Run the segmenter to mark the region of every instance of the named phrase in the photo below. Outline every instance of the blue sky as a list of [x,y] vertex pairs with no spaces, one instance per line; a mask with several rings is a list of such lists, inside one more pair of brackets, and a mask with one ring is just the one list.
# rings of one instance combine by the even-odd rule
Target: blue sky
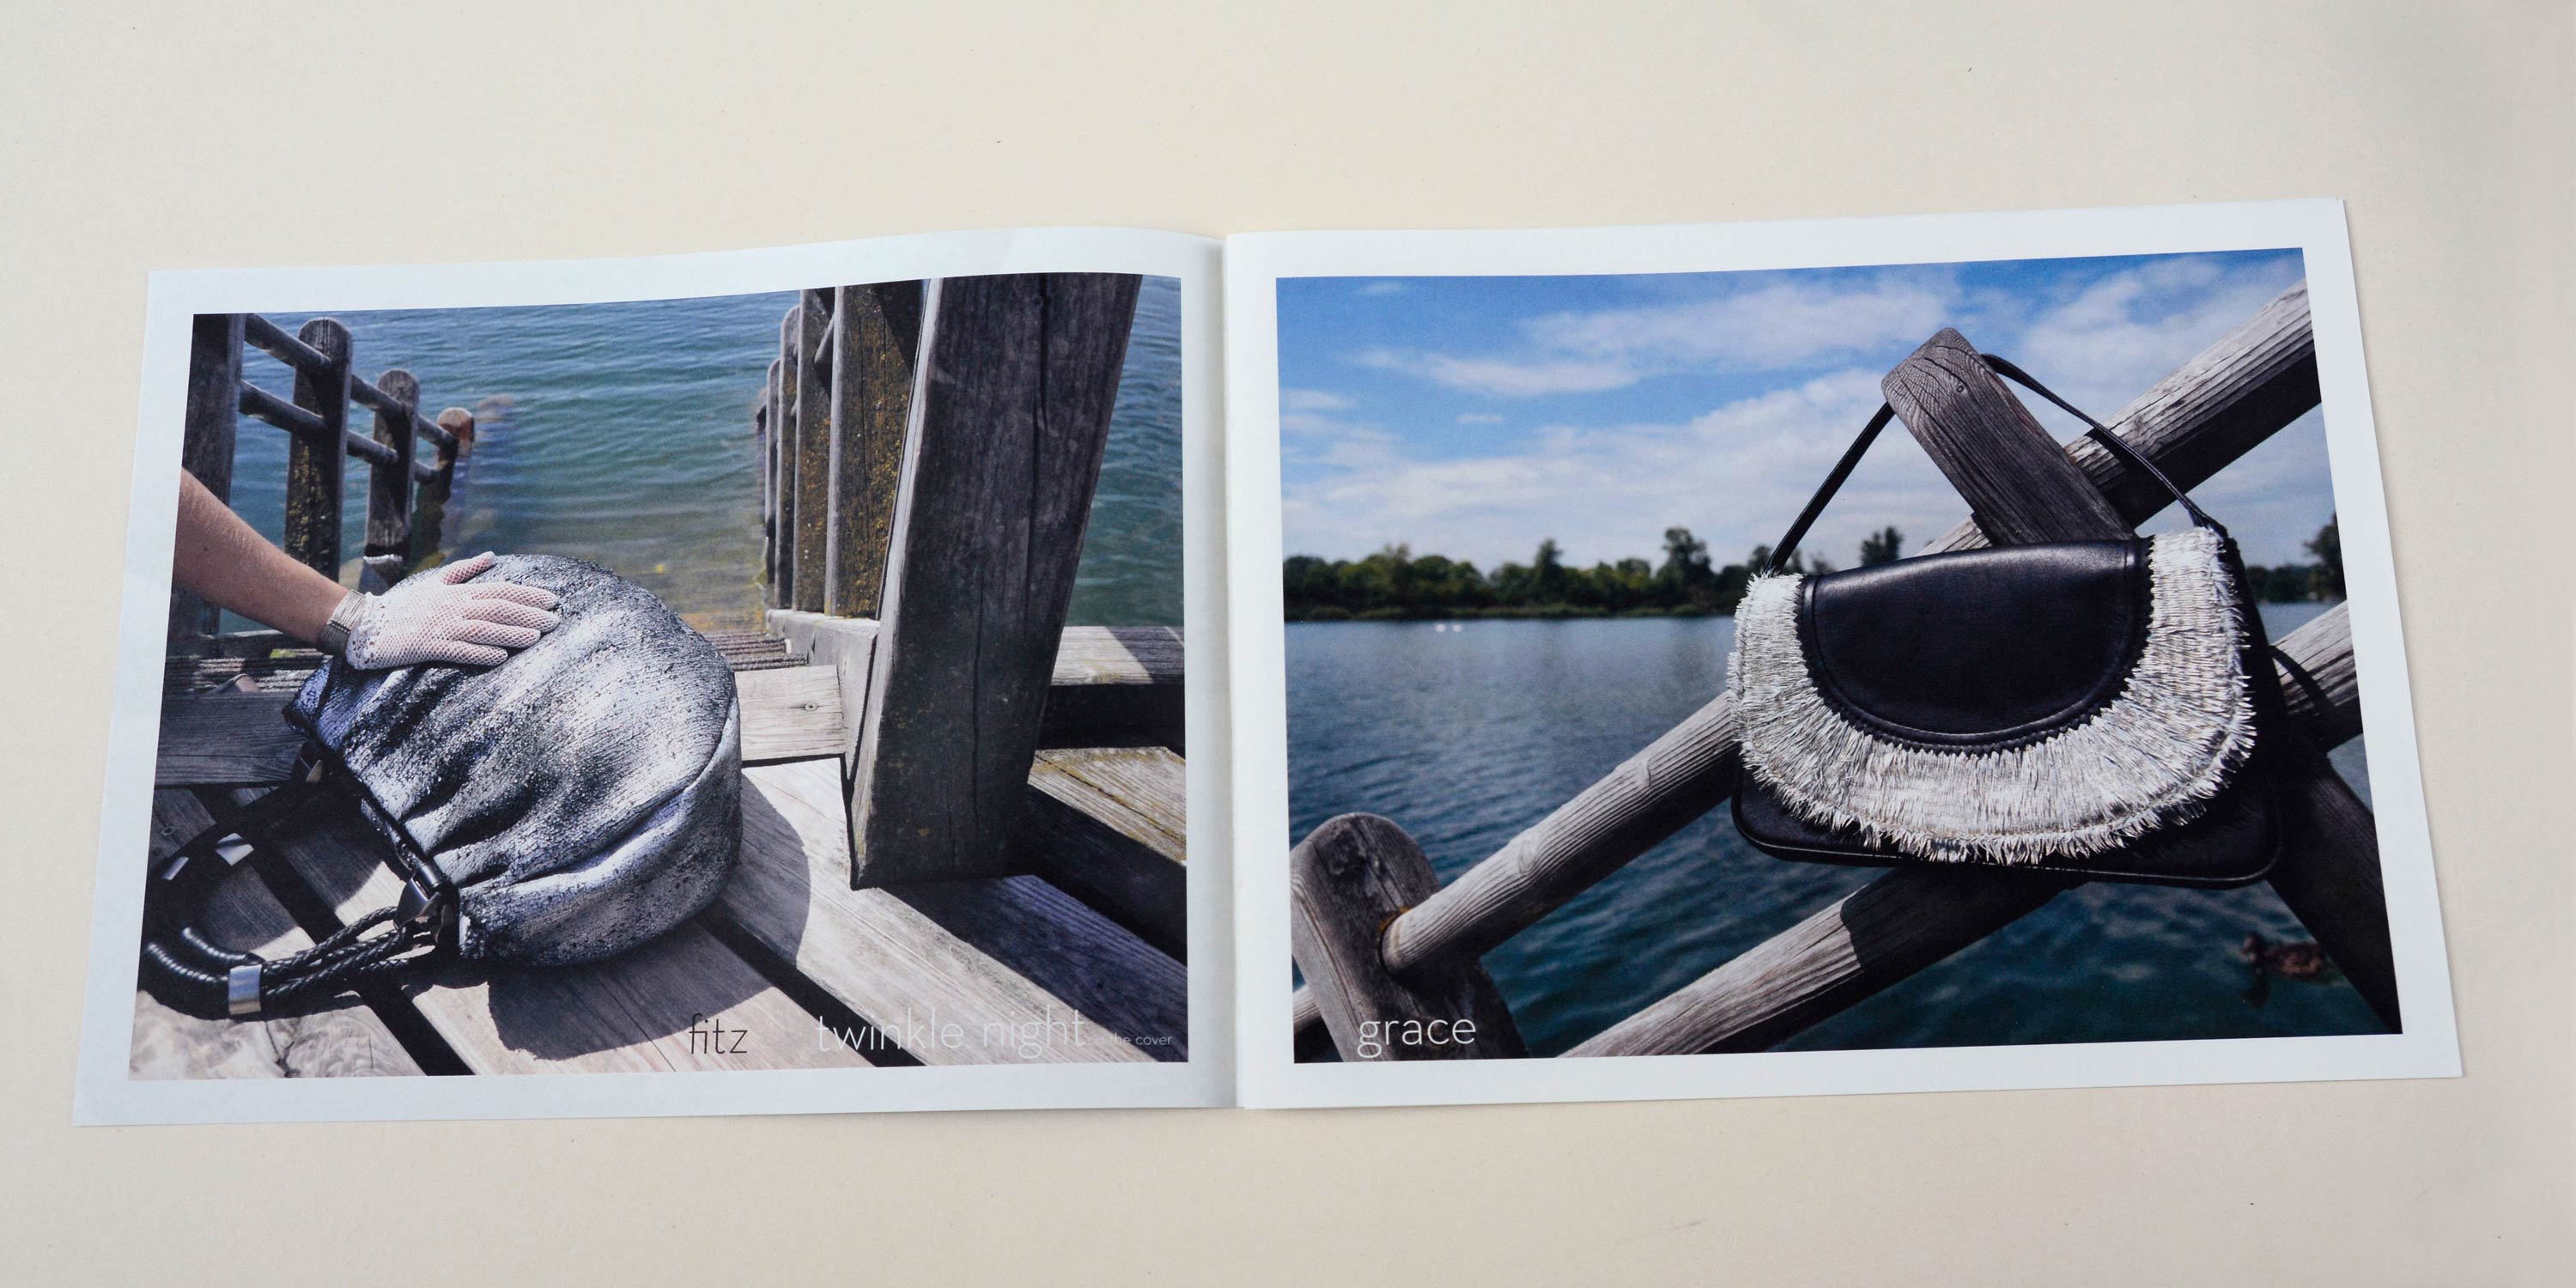
[[[2229,332],[2304,274],[2294,250],[1729,273],[1535,277],[1298,278],[1278,282],[1284,526],[1287,552],[1349,559],[1396,542],[1494,567],[1554,536],[1574,563],[1659,556],[1663,528],[1688,525],[1722,564],[1776,538],[1879,402],[1878,379],[1940,326],[1955,326],[1981,349],[2011,358],[2079,406],[2106,419],[2198,350]],[[2237,534],[2251,563],[2294,562],[2333,509],[2320,414],[2312,411],[2193,494]],[[1950,528],[1965,508],[1907,434],[1885,434],[1809,536],[1806,548],[1848,566],[1862,536],[1892,522],[1914,546]],[[2061,439],[2081,432],[2080,422],[2026,399]]]

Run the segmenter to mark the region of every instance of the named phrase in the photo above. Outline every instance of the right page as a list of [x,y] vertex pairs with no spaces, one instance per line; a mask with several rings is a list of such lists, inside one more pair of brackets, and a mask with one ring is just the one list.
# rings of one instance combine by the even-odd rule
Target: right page
[[2459,1060],[2342,205],[2302,202],[1619,229],[1246,235],[1227,242],[1228,528],[1240,1075],[1244,1103],[1277,1106],[1650,1098],[2458,1075]]

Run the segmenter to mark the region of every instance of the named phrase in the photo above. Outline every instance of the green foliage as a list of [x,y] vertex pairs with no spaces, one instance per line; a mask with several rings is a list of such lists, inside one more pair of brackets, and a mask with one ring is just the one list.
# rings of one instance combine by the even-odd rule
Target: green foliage
[[1891,525],[1877,533],[1864,538],[1860,545],[1859,559],[1861,566],[1872,566],[1896,562],[1901,556],[1904,537],[1898,529]]
[[[1471,563],[1436,555],[1414,556],[1408,545],[1392,544],[1360,560],[1328,560],[1306,555],[1290,556],[1283,564],[1284,615],[1293,621],[1433,619],[1476,616],[1547,617],[1732,614],[1755,571],[1767,565],[1771,547],[1757,545],[1740,564],[1712,565],[1706,542],[1676,525],[1665,530],[1660,564],[1633,557],[1581,567],[1569,565],[1554,538],[1542,539],[1528,564],[1506,562],[1487,575]],[[2342,598],[2343,584],[2338,529],[2331,519],[2308,548],[2321,562],[2247,569],[2254,595],[2267,603]],[[1864,566],[1893,562],[1901,556],[1905,537],[1891,525],[1861,541],[1858,562]],[[1835,570],[1830,561],[1801,552],[1788,559],[1786,572],[1823,573]]]
[[2313,596],[2321,600],[2340,600],[2346,596],[2339,530],[2339,515],[2330,515],[2329,520],[2305,548],[2318,559],[2312,579]]
[[1414,557],[1407,546],[1390,546],[1361,560],[1326,560],[1306,555],[1288,557],[1283,566],[1283,595],[1289,620],[1422,619],[1475,616],[1553,617],[1730,613],[1750,576],[1744,565],[1711,566],[1706,545],[1678,526],[1665,533],[1665,559],[1660,566],[1634,557],[1582,567],[1566,564],[1560,544],[1543,539],[1528,564],[1506,562],[1487,575],[1471,564],[1437,555]]

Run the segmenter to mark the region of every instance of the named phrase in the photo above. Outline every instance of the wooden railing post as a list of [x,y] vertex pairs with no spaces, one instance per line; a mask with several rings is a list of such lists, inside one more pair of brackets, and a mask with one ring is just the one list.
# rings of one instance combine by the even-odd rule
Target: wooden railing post
[[416,439],[414,424],[419,393],[418,380],[406,369],[387,369],[374,384],[393,408],[374,412],[373,439],[394,449],[393,464],[372,463],[361,584],[375,581],[371,589],[383,590],[407,574],[410,556]]
[[459,456],[473,438],[474,420],[470,410],[453,406],[440,412],[434,421],[447,437],[435,443],[432,475],[419,483],[411,525],[408,566],[416,569],[442,549],[444,510],[452,494],[454,476]]
[[780,352],[776,367],[778,378],[771,400],[773,435],[777,454],[778,504],[777,542],[772,570],[774,600],[781,609],[795,607],[797,526],[798,515],[796,397],[800,366],[799,343],[802,301],[782,316],[780,327]]
[[1429,860],[1401,827],[1377,815],[1348,814],[1326,821],[1291,852],[1289,871],[1292,954],[1308,984],[1335,1049],[1344,1061],[1518,1058],[1528,1053],[1499,991],[1481,963],[1470,959],[1398,978],[1387,969],[1380,950],[1382,928],[1400,912],[1428,897],[1439,885]]
[[[192,321],[191,351],[183,426],[182,467],[220,502],[228,502],[235,455],[244,324],[241,314],[199,314]],[[190,594],[173,586],[167,639],[174,648],[193,652],[219,628],[219,611]]]
[[795,540],[792,608],[817,612],[823,607],[829,510],[831,417],[828,387],[819,366],[828,324],[822,290],[803,290],[798,307],[789,316],[789,339],[794,352],[792,396],[795,462]]
[[773,359],[768,369],[757,416],[761,429],[760,445],[763,498],[764,545],[762,566],[768,603],[773,609],[790,607],[780,596],[778,571],[785,531],[783,522],[786,505],[780,470],[782,450],[783,423],[778,402],[783,359]]
[[1010,840],[1033,760],[1047,687],[1069,604],[1141,280],[1133,275],[1072,273],[951,278],[927,286],[898,496],[852,784],[853,885],[993,875],[1011,870]]
[[283,547],[289,555],[336,581],[341,567],[349,369],[351,346],[349,330],[334,318],[315,318],[300,328],[297,338],[324,357],[322,371],[295,370],[294,405],[315,415],[322,423],[318,434],[292,437],[289,449]]
[[922,282],[910,281],[837,287],[831,331],[831,421],[823,612],[833,615],[875,617],[879,614],[921,324]]

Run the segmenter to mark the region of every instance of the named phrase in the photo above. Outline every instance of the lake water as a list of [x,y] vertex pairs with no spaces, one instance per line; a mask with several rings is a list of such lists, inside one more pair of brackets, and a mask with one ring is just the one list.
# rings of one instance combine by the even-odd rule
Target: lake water
[[[1296,624],[1286,627],[1292,830],[1300,838],[1334,814],[1364,810],[1394,819],[1417,839],[1447,883],[1714,697],[1724,685],[1732,618]],[[2249,932],[2294,941],[2308,936],[2265,884],[2218,892],[2095,883],[2066,894],[1975,945],[1782,1044],[1791,1050],[2372,1033],[2382,1028],[2350,986],[2273,980],[2257,999],[2237,949]],[[1779,861],[1744,844],[1721,807],[1484,957],[1534,1054],[1555,1055],[1810,915],[1874,877],[1872,870]],[[2315,604],[2266,606],[2265,625],[2277,637],[2324,610]],[[2360,739],[2335,752],[2336,767],[2369,799]]]
[[[459,405],[482,413],[474,454],[461,463],[444,533],[447,549],[465,555],[486,549],[578,556],[611,568],[703,620],[742,619],[761,605],[759,490],[752,416],[792,293],[551,307],[335,313],[352,330],[354,367],[369,379],[396,365],[418,377],[427,412]],[[1069,619],[1090,626],[1181,623],[1180,364],[1178,279],[1147,278],[1142,289]],[[245,416],[240,424],[234,507],[272,541],[282,534],[286,433]],[[344,512],[344,560],[356,558],[363,543],[367,467],[352,460]],[[245,377],[282,397],[293,391],[290,371],[254,347],[245,354]],[[310,315],[274,313],[270,318],[292,334]],[[373,415],[358,407],[350,427],[366,433]]]

